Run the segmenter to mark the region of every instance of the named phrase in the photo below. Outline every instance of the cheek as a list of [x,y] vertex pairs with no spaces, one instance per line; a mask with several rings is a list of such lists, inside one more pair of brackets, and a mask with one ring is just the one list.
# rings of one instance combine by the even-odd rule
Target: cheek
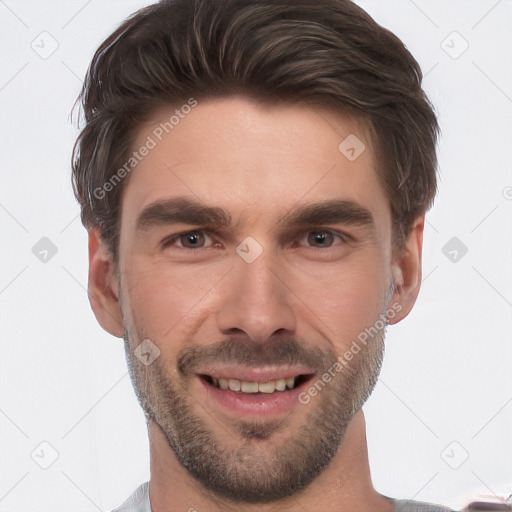
[[156,341],[179,335],[190,322],[198,322],[197,318],[202,315],[210,293],[226,272],[222,269],[214,266],[200,271],[183,266],[182,268],[163,264],[149,264],[142,259],[138,260],[134,259],[127,263],[128,272],[124,274],[123,287],[123,313],[126,319],[139,333],[142,329],[145,336]]
[[345,346],[358,336],[364,329],[373,325],[386,308],[389,295],[389,280],[387,276],[388,271],[384,261],[378,258],[371,258],[361,257],[336,268],[320,272],[297,275],[294,290],[310,310],[309,314],[314,322],[318,325],[322,324],[327,327],[326,333],[329,338],[333,340],[333,344]]

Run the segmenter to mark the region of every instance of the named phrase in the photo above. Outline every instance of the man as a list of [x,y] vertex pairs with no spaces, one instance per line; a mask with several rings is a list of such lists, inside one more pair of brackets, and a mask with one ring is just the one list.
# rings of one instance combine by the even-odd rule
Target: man
[[147,419],[151,459],[151,476],[118,511],[275,511],[443,511],[444,507],[386,497],[373,489],[369,468],[362,406],[372,392],[382,364],[385,326],[401,321],[412,309],[420,289],[423,219],[435,196],[437,120],[421,87],[421,69],[402,43],[349,0],[174,0],[145,7],[127,20],[103,43],[94,56],[81,95],[86,124],[76,144],[73,161],[74,188],[89,235],[89,298],[98,321],[112,336],[123,337],[132,382]]

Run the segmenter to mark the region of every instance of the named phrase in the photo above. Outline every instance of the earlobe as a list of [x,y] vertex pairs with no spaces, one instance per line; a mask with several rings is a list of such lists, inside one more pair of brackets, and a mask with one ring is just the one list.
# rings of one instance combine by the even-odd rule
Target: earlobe
[[424,222],[424,216],[420,216],[415,219],[410,229],[405,243],[395,261],[392,268],[392,275],[394,282],[394,289],[391,301],[391,304],[401,304],[400,312],[387,322],[393,324],[397,323],[407,316],[411,310],[418,296],[421,284],[422,272],[422,253]]
[[91,306],[96,317],[101,326],[108,332],[114,336],[119,337],[123,337],[124,331],[121,308],[119,302],[117,284],[114,273],[114,266],[110,252],[106,248],[103,241],[101,240],[98,228],[89,229],[89,265],[88,288],[88,295]]

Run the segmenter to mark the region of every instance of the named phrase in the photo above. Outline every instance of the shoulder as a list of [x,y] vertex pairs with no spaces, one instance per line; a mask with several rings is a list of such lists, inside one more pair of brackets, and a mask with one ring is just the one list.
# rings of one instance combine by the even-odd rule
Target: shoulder
[[149,482],[146,482],[137,488],[129,498],[119,507],[113,510],[112,512],[151,512],[150,506],[149,495]]
[[417,501],[409,500],[395,500],[395,512],[455,512],[451,509],[440,505]]

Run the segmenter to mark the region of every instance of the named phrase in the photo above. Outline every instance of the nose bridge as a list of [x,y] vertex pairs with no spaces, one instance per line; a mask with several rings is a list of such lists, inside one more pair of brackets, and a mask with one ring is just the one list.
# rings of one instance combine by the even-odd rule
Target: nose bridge
[[223,296],[217,315],[218,326],[222,333],[231,336],[244,333],[245,337],[257,343],[264,343],[275,334],[290,334],[294,332],[296,327],[295,313],[291,299],[291,293],[286,283],[286,272],[277,259],[264,251],[258,258],[250,263],[237,257],[234,268],[223,291]]
[[253,306],[268,307],[275,303],[281,303],[285,297],[284,282],[283,277],[279,278],[279,270],[275,264],[268,258],[261,257],[261,259],[257,260],[250,264],[244,263],[240,265],[239,274],[240,284],[244,293],[242,297],[249,299]]

